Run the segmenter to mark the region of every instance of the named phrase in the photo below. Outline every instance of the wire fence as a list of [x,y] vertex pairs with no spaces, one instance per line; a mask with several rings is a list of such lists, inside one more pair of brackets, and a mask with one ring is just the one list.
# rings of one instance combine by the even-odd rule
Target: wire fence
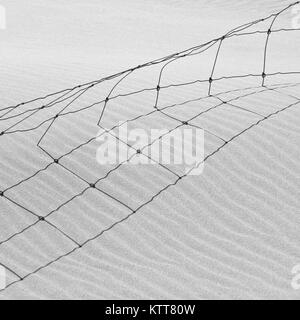
[[[0,254],[2,247],[17,239],[22,242],[25,233],[43,224],[59,233],[64,239],[70,243],[69,249],[62,253],[52,256],[43,264],[24,274],[18,271],[18,267],[11,264],[10,260],[0,255],[0,264],[14,276],[15,280],[9,283],[5,289],[33,275],[79,250],[139,212],[167,190],[189,176],[190,172],[215,155],[227,145],[248,131],[269,119],[288,109],[299,105],[299,97],[288,95],[294,101],[268,114],[260,113],[258,109],[254,111],[238,105],[239,100],[264,92],[276,92],[288,96],[276,89],[296,87],[300,84],[294,82],[269,86],[266,85],[267,79],[279,75],[300,75],[300,69],[286,72],[282,71],[268,73],[268,50],[273,34],[295,32],[300,30],[295,28],[274,28],[276,20],[284,13],[300,3],[296,2],[278,12],[267,17],[238,27],[230,31],[223,36],[208,42],[168,56],[135,67],[107,77],[57,92],[12,106],[0,109],[0,124],[3,129],[0,133],[0,141],[2,145],[6,143],[3,139],[11,136],[12,142],[17,135],[22,137],[26,133],[33,133],[39,136],[35,148],[40,151],[47,160],[45,165],[36,170],[30,175],[0,190],[0,200],[8,202],[15,208],[24,211],[32,216],[32,222],[21,228],[16,232],[0,238]],[[233,135],[229,138],[213,132],[207,133],[215,136],[219,141],[215,148],[185,174],[180,174],[152,158],[159,168],[168,172],[170,179],[170,183],[164,185],[156,192],[149,196],[147,200],[135,206],[130,205],[127,201],[101,188],[101,184],[115,172],[119,171],[123,165],[142,155],[149,157],[144,151],[150,146],[175,130],[184,127],[197,127],[193,121],[225,105],[230,108],[239,110],[253,116],[252,123]],[[88,111],[96,107],[100,108],[97,119],[91,119],[102,131],[100,135],[109,134],[120,142],[126,144],[133,151],[130,157],[111,168],[101,176],[92,181],[77,171],[76,166],[68,166],[63,160],[72,157],[74,153],[93,143],[99,138],[99,134],[91,136],[79,144],[75,138],[75,146],[62,154],[56,152],[44,142],[55,130],[55,126],[59,120],[73,116],[80,122],[85,116]],[[81,199],[92,189],[94,196],[104,197],[117,204],[125,211],[122,218],[117,219],[107,227],[99,229],[97,233],[81,241],[50,218],[59,212],[65,207]],[[71,176],[82,186],[80,191],[70,196],[49,212],[37,212],[20,201],[20,197],[12,193],[28,183],[55,168],[59,168]],[[265,36],[265,43],[264,47],[261,72],[257,74],[247,74],[216,77],[215,75],[224,42],[233,38],[249,36],[258,34]],[[174,121],[174,126],[155,140],[139,149],[134,148],[115,135],[114,130],[126,123],[133,123],[141,119],[146,119],[153,115],[166,117]],[[187,82],[164,85],[162,81],[166,68],[172,64],[192,56],[200,56],[213,47],[217,47],[209,77],[205,79],[197,79]],[[122,97],[128,99],[146,92],[154,93],[154,100],[150,111],[138,114],[108,128],[104,123],[103,119],[110,114],[110,105]],[[204,84],[208,90],[206,94],[197,98],[165,106],[160,104],[162,92],[170,88],[177,89],[194,84]],[[158,65],[159,71],[155,85],[124,93],[114,94],[123,82],[137,72]],[[247,88],[229,90],[214,94],[214,85],[220,81],[229,79],[240,80],[246,78],[254,78],[260,80],[260,85]],[[191,117],[186,117],[183,111],[178,118],[168,112],[174,108],[183,106],[192,102],[199,102],[209,98],[214,98],[216,102],[210,107],[198,112]],[[109,88],[107,96],[102,99],[84,106],[80,99],[84,98],[88,92],[95,88],[101,88],[108,83]],[[265,30],[251,30],[262,23],[268,23],[269,27]],[[224,94],[234,94],[238,95],[230,99],[224,99]],[[1,154],[1,162],[4,168],[6,158]],[[71,109],[78,102],[80,107]],[[27,190],[29,194],[34,190]],[[110,81],[115,81],[113,86]],[[37,157],[42,155],[38,153]]]

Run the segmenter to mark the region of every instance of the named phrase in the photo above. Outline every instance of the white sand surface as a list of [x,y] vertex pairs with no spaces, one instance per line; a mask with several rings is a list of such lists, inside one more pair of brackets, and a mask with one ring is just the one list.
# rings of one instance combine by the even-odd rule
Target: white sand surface
[[[0,30],[1,59],[0,114],[0,151],[0,190],[4,190],[4,197],[0,197],[0,264],[7,267],[7,289],[0,291],[0,299],[98,299],[160,299],[299,299],[300,292],[291,286],[293,266],[300,264],[300,168],[299,164],[300,120],[300,31],[293,30],[293,14],[289,8],[275,20],[268,43],[264,68],[265,45],[272,18],[259,22],[245,30],[240,29],[222,42],[217,41],[202,47],[195,47],[226,34],[231,29],[277,12],[289,5],[289,1],[186,1],[93,1],[32,1],[21,4],[19,0],[1,1],[7,10],[7,30]],[[173,167],[163,168],[159,165],[129,166],[99,165],[96,161],[98,142],[94,140],[100,129],[97,124],[107,96],[111,97],[100,122],[107,129],[129,119],[131,128],[157,128],[174,129],[182,120],[205,129],[205,166],[202,175],[178,178]],[[120,82],[123,75],[95,83],[93,87],[75,87],[177,52],[194,46],[194,51],[186,51],[187,55],[167,65],[159,77],[165,62],[156,63],[134,70]],[[164,109],[164,113],[153,110],[154,105]],[[267,74],[264,87],[262,81],[263,70]],[[208,80],[211,76],[213,80],[210,93]],[[42,136],[41,146],[46,152],[36,146]],[[87,184],[97,182],[97,190]],[[51,157],[60,159],[57,165]],[[156,88],[158,84],[161,88],[158,95]],[[56,93],[67,88],[71,90]]]

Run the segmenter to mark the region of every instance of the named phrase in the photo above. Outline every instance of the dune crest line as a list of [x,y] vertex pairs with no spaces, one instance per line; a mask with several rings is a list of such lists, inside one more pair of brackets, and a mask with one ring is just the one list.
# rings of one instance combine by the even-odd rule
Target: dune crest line
[[[274,25],[279,17],[288,10],[300,3],[297,1],[278,12],[235,28],[218,38],[205,43],[132,68],[104,78],[79,85],[28,101],[0,109],[0,125],[4,126],[0,133],[0,140],[12,136],[25,133],[35,133],[45,127],[38,139],[36,146],[47,159],[47,164],[29,176],[7,187],[0,191],[0,200],[9,202],[13,207],[24,211],[36,220],[0,241],[0,248],[12,240],[21,236],[26,232],[37,225],[44,224],[51,229],[60,234],[62,238],[69,242],[71,249],[25,274],[21,274],[13,267],[0,260],[0,264],[15,276],[17,280],[11,282],[2,292],[11,286],[22,281],[77,251],[131,217],[157,198],[164,191],[177,184],[203,163],[203,161],[198,162],[189,172],[181,175],[159,163],[156,165],[163,171],[167,170],[171,178],[169,182],[157,192],[150,195],[148,200],[134,207],[102,188],[101,184],[115,173],[126,163],[141,154],[154,143],[158,141],[178,128],[186,126],[197,127],[193,122],[213,110],[225,107],[239,109],[248,115],[252,121],[251,125],[246,125],[237,133],[228,138],[202,128],[208,135],[212,135],[219,140],[216,148],[205,157],[204,161],[210,159],[230,143],[248,131],[268,120],[291,108],[299,105],[300,97],[295,96],[288,96],[294,101],[267,114],[263,114],[246,108],[238,104],[239,100],[263,92],[274,92],[281,88],[289,88],[300,85],[295,83],[272,85],[266,85],[267,79],[277,76],[291,76],[300,75],[300,70],[288,71],[280,71],[268,73],[268,50],[272,34],[300,31],[298,28],[285,28],[273,29]],[[94,142],[100,135],[93,136],[61,155],[57,155],[54,150],[47,146],[47,138],[52,134],[59,122],[71,116],[87,112],[100,105],[102,109],[97,111],[97,118],[93,125],[112,135],[121,143],[125,143],[113,134],[113,130],[118,128],[120,124],[107,128],[103,121],[105,117],[110,115],[110,107],[111,103],[121,98],[134,97],[146,92],[153,92],[155,97],[152,109],[144,113],[139,113],[123,122],[134,122],[154,114],[174,121],[174,127],[151,143],[138,150],[130,146],[135,153],[123,162],[119,164],[94,181],[90,181],[75,170],[64,163],[65,159]],[[90,189],[110,200],[115,204],[123,208],[124,214],[121,219],[117,219],[107,227],[102,229],[97,234],[89,236],[86,240],[81,241],[70,234],[62,227],[51,220],[52,216],[77,199],[84,196]],[[53,168],[58,168],[70,175],[83,186],[81,190],[49,212],[38,212],[18,201],[12,193],[19,187]],[[258,34],[266,34],[261,73],[251,73],[219,77],[215,76],[224,42],[235,37],[243,37]],[[184,119],[171,115],[167,112],[180,105],[188,104],[191,100],[165,106],[161,106],[161,96],[163,91],[172,88],[181,88],[191,86],[197,84],[207,84],[207,94],[197,97],[195,101],[204,100],[208,98],[214,98],[218,101],[213,106],[194,115]],[[162,80],[166,69],[172,64],[189,57],[199,56],[212,48],[216,48],[216,53],[214,57],[209,76],[205,79],[197,79],[193,81],[163,85]],[[124,93],[115,94],[116,90],[137,71],[157,65],[161,66],[155,85],[145,88]],[[260,86],[214,93],[214,84],[224,80],[236,80],[249,78],[260,80]],[[106,97],[100,100],[76,109],[72,109],[80,100],[97,87],[111,80],[116,80],[115,84],[111,86]],[[227,99],[222,98],[222,94],[243,91],[250,89],[250,93],[242,94],[235,98]],[[265,30],[247,30],[269,21],[269,28]],[[45,112],[46,118],[34,124],[34,117],[43,115]],[[280,95],[288,95],[280,91]]]

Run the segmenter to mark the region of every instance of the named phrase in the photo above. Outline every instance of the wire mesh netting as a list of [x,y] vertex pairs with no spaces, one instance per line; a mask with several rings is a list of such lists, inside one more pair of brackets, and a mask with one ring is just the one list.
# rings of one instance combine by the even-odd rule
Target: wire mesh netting
[[[276,55],[278,46],[283,47],[282,34],[296,35],[300,29],[283,27],[279,22],[281,16],[299,3],[297,2],[270,16],[235,28],[221,37],[186,50],[135,67],[111,76],[67,89],[12,106],[0,108],[1,173],[0,194],[1,219],[0,248],[0,263],[10,274],[9,287],[35,274],[87,245],[140,211],[166,190],[188,177],[190,173],[233,141],[256,126],[290,108],[298,107],[300,100],[295,93],[299,90],[300,70],[295,69],[295,64],[289,57],[291,50],[284,55],[285,66]],[[202,128],[206,135],[205,158],[183,173],[150,157],[147,151],[154,144],[181,127]],[[126,144],[131,151],[127,159],[120,163],[100,166],[96,161],[97,138],[108,133],[116,142]],[[166,133],[138,149],[121,140],[116,134],[116,130],[125,123],[141,128],[151,128],[154,123],[159,127],[168,129]],[[149,157],[157,165],[145,168],[124,166],[138,157]],[[263,100],[265,96],[273,99],[269,105],[249,105],[247,99],[253,97]],[[233,42],[248,49],[240,55],[238,50],[234,56],[230,55],[231,46]],[[44,252],[36,252],[35,241],[43,242]],[[135,196],[130,198],[124,192],[130,183]],[[240,126],[232,126],[226,113],[238,121]],[[94,212],[85,209],[85,202],[93,204]],[[231,80],[230,87],[225,90],[220,84]],[[240,73],[232,74],[233,64]],[[271,83],[271,79],[279,79],[281,83]],[[251,86],[244,86],[246,80],[251,80]],[[216,122],[222,122],[221,130]],[[24,259],[28,255],[32,259]]]

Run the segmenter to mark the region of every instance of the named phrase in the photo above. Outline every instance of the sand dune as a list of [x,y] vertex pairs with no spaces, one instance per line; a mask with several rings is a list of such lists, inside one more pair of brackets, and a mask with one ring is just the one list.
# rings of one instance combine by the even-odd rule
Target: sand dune
[[[11,80],[6,85],[20,98],[19,102],[34,100],[14,107],[12,95],[6,94],[0,109],[0,126],[1,174],[0,189],[6,192],[0,199],[1,210],[0,243],[0,263],[7,268],[8,280],[6,289],[0,292],[1,299],[48,298],[98,298],[239,299],[251,298],[294,299],[299,298],[299,292],[291,287],[292,267],[300,262],[299,247],[299,189],[299,151],[300,81],[298,31],[281,31],[282,26],[291,27],[286,14],[274,27],[274,42],[271,34],[266,52],[267,29],[273,17],[249,27],[250,34],[240,35],[246,31],[242,28],[235,30],[234,35],[181,53],[182,58],[162,62],[158,61],[102,81],[91,82],[80,87],[73,87],[69,78],[51,85],[54,93],[62,83],[70,89],[49,95],[41,85],[37,90],[41,97],[37,99],[27,92],[27,85],[11,87]],[[186,176],[172,166],[150,165],[100,165],[96,162],[97,136],[103,134],[97,122],[103,110],[100,126],[114,131],[120,122],[128,121],[129,128],[155,128],[172,130],[186,120],[189,125],[205,129],[205,168],[200,176]],[[269,1],[264,9],[278,10],[278,3]],[[230,7],[240,11],[246,6],[244,2],[234,5],[231,0]],[[30,84],[35,92],[37,79],[30,74]],[[169,2],[181,8],[181,1]],[[263,71],[267,75],[263,87]],[[204,5],[211,9],[213,3]],[[140,156],[132,152],[132,158]]]

